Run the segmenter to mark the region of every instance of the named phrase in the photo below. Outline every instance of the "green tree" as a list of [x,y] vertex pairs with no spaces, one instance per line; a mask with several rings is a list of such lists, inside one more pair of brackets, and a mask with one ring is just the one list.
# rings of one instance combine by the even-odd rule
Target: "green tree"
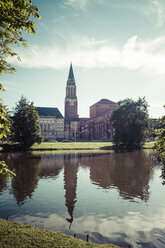
[[152,127],[151,120],[149,119],[148,110],[148,105],[144,97],[140,98],[136,101],[135,101],[131,99],[126,99],[118,102],[119,107],[112,114],[110,119],[110,123],[111,123],[115,130],[115,133],[113,137],[113,141],[116,147],[121,147],[126,149],[137,148],[141,148],[142,146],[145,142],[151,131]]
[[[27,43],[22,34],[24,30],[30,33],[35,33],[35,23],[30,18],[36,17],[40,19],[39,11],[37,7],[33,5],[32,0],[0,0],[0,75],[6,73],[14,73],[16,70],[9,62],[7,59],[10,57],[17,56],[18,59],[20,59],[16,52],[10,47],[14,45],[20,46],[19,45],[27,46]],[[2,104],[2,99],[0,99],[0,124],[2,124],[0,128],[0,137],[5,138],[8,132],[8,121],[6,121],[6,114],[4,106]],[[0,174],[7,174],[9,177],[12,173],[8,168],[4,161],[0,161]],[[0,91],[4,90],[0,82]]]
[[34,143],[41,143],[42,139],[41,132],[41,128],[40,126],[38,113],[36,109],[33,104],[28,102],[27,99],[22,96],[20,100],[17,104],[14,113],[12,127],[13,141],[19,142],[22,148],[27,149],[31,147]]
[[2,138],[7,138],[8,135],[9,137],[10,131],[11,122],[9,116],[9,115],[7,110],[3,104],[3,102],[1,98],[0,99],[0,140],[4,139]]
[[[165,115],[163,116],[159,119],[159,127],[155,132],[157,136],[156,139],[155,145],[154,147],[157,152],[157,157],[159,162],[165,165]],[[164,107],[165,109],[165,106]]]
[[[0,140],[1,142],[4,138],[8,138],[7,137],[10,133],[10,129],[11,125],[9,116],[7,111],[4,106],[1,97],[0,100]],[[7,175],[11,177],[13,177],[15,174],[11,171],[10,171],[4,161],[0,161],[0,174]],[[4,90],[2,86],[0,87],[0,91],[3,91]],[[0,147],[0,151],[2,148],[3,147]]]
[[20,59],[15,51],[10,47],[14,45],[20,46],[18,45],[23,45],[25,48],[27,45],[27,43],[22,34],[24,30],[28,32],[29,33],[35,33],[35,26],[36,24],[29,18],[33,17],[40,18],[39,11],[37,7],[33,5],[32,1],[30,0],[0,0],[0,75],[3,73],[12,73],[16,71],[14,67],[6,60],[9,57],[17,56],[18,59]]

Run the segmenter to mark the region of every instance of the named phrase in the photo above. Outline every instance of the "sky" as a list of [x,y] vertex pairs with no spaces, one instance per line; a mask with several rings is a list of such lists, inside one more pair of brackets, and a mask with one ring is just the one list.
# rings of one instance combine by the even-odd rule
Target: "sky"
[[33,2],[40,10],[41,20],[35,20],[36,24],[36,34],[32,35],[24,34],[28,44],[28,48],[19,47],[15,49],[21,58],[21,62],[13,58],[11,62],[15,65],[17,71],[15,74],[2,76],[1,80],[6,91],[0,94],[5,104],[11,111],[16,105],[22,95],[30,101],[33,101],[35,106],[46,107],[57,107],[63,115],[64,113],[64,102],[70,62],[72,62],[77,89],[78,105],[78,112],[80,117],[89,117],[89,107],[103,98],[116,102],[128,98],[136,100],[140,97],[145,96],[149,106],[149,115],[153,118],[161,117],[164,113],[163,105],[165,104],[165,0],[33,0]]

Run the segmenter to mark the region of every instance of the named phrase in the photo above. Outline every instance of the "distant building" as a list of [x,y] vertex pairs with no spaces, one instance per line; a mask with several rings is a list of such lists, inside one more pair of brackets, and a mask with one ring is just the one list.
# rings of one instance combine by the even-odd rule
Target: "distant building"
[[86,121],[80,119],[81,126],[80,129],[81,129],[80,134],[81,139],[98,140],[111,140],[114,132],[113,128],[110,124],[110,117],[113,111],[116,110],[116,109],[118,105],[114,102],[111,101],[107,99],[101,99],[101,100],[90,107],[90,118],[85,120]]
[[78,103],[76,93],[76,84],[73,71],[72,64],[70,66],[69,74],[67,82],[66,90],[65,105],[65,139],[78,140],[111,140],[111,139],[113,135],[113,127],[110,125],[109,120],[112,113],[116,109],[118,105],[114,102],[111,101],[107,99],[103,99],[96,103],[91,106],[90,107],[90,117],[88,118],[79,118],[77,109]]
[[112,113],[116,109],[118,105],[114,102],[107,99],[102,99],[96,103],[90,106],[90,118],[79,118],[78,113],[78,101],[76,93],[76,83],[73,72],[72,63],[70,65],[69,73],[66,86],[65,108],[65,113],[64,118],[58,109],[56,108],[37,107],[38,114],[42,132],[42,137],[43,135],[45,141],[56,140],[61,140],[66,139],[75,141],[80,140],[98,140],[110,141],[112,138],[114,132],[113,128],[110,124],[109,120]]
[[45,141],[61,140],[64,139],[64,118],[58,109],[59,108],[43,107],[38,107],[36,108],[39,115],[39,119],[40,123],[42,136],[43,136]]
[[78,138],[79,126],[78,109],[77,111],[78,106],[78,102],[76,94],[76,87],[75,80],[73,72],[72,64],[71,63],[70,68],[67,83],[66,88],[65,107],[65,139],[68,139],[75,140]]
[[69,120],[76,119],[78,118],[77,109],[77,103],[76,88],[74,76],[72,66],[72,64],[71,63],[70,68],[67,82],[66,89],[65,106],[65,121]]

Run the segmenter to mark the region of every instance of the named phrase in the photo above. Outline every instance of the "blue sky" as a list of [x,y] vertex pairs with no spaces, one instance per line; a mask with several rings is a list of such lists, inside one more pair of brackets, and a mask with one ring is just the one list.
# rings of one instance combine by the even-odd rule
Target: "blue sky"
[[163,106],[165,103],[165,0],[50,0],[33,0],[33,3],[39,7],[42,18],[39,22],[37,19],[37,30],[35,35],[29,35],[25,34],[28,44],[28,48],[20,47],[16,49],[21,58],[21,62],[12,58],[12,62],[16,67],[17,71],[15,75],[7,75],[0,78],[7,92],[1,93],[5,105],[12,109],[18,101],[22,95],[34,102],[35,106],[58,107],[62,114],[64,113],[64,103],[66,83],[69,69],[70,61],[72,61],[77,88],[78,106],[79,117],[89,117],[89,106],[103,98],[107,98],[115,102],[127,98],[131,98],[135,100],[139,97],[145,96],[149,106],[149,113],[151,117],[159,117],[164,114]]

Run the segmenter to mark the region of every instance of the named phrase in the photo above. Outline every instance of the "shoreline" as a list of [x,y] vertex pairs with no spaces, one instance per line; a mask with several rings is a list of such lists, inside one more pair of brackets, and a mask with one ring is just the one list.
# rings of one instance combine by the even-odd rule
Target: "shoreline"
[[0,247],[6,247],[19,248],[23,247],[34,248],[34,247],[43,248],[47,247],[48,248],[62,248],[60,247],[74,248],[120,248],[119,246],[110,244],[97,244],[90,241],[88,242],[82,240],[72,236],[65,234],[61,232],[53,231],[46,229],[41,229],[37,227],[35,227],[31,225],[25,225],[15,222],[9,221],[2,219],[0,219]]
[[[39,151],[65,151],[69,152],[73,151],[91,151],[96,152],[115,151],[114,145],[110,142],[70,142],[66,143],[60,142],[44,142],[40,144],[35,144],[30,148],[26,150],[22,148],[21,148],[19,144],[11,144],[7,143],[5,144],[1,144],[1,147],[3,147],[3,151],[2,149],[0,152],[4,153],[5,152],[15,152],[28,151],[32,152]],[[146,149],[153,149],[154,143],[155,142],[146,142],[142,148],[141,149],[141,150]],[[135,150],[139,150],[137,149],[130,149],[130,151]],[[121,149],[121,151],[124,151],[124,149]]]

